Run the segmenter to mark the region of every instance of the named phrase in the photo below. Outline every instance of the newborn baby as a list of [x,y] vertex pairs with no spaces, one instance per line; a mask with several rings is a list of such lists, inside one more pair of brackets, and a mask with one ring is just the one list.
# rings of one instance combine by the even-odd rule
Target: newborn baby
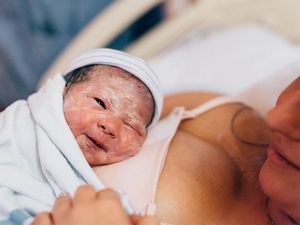
[[20,100],[7,107],[0,115],[0,199],[6,199],[0,203],[0,223],[28,224],[35,214],[42,211],[49,211],[57,197],[64,193],[74,194],[79,186],[87,183],[92,185],[98,190],[105,187],[90,167],[94,166],[114,163],[129,158],[137,153],[145,140],[148,128],[158,121],[161,112],[163,96],[157,77],[143,60],[120,51],[108,49],[94,49],[73,60],[64,71],[51,78],[39,91],[29,96],[27,100]]
[[[146,137],[146,127],[150,124],[154,114],[154,108],[153,99],[150,91],[141,81],[131,74],[119,68],[105,65],[95,65],[76,70],[69,74],[64,95],[64,107],[63,107],[65,118],[85,158],[91,166],[114,163],[125,159],[136,154],[141,147]],[[71,78],[76,77],[76,80]]]

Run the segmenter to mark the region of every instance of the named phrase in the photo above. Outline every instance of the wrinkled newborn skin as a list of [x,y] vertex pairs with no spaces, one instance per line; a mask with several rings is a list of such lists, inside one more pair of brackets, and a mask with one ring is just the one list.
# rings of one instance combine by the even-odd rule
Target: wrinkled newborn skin
[[146,137],[146,127],[150,122],[154,108],[153,103],[152,96],[143,83],[124,70],[115,67],[100,65],[93,67],[89,74],[89,78],[85,81],[73,84],[64,96],[64,104],[63,108],[66,121],[70,128],[85,158],[91,166],[95,166],[114,163],[128,158],[136,154],[141,147]]

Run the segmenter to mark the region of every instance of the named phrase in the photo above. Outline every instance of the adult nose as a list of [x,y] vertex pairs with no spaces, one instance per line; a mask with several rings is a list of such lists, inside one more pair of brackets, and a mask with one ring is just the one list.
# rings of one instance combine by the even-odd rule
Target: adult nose
[[275,129],[278,125],[278,121],[282,120],[281,119],[277,114],[278,114],[275,107],[271,109],[267,112],[266,118],[266,122],[269,126],[270,128]]
[[286,104],[280,104],[282,105],[277,105],[270,110],[267,114],[266,117],[266,121],[269,126],[273,131],[282,133],[286,136],[296,140],[300,140],[300,131],[299,127],[300,123],[299,124],[297,117],[296,119],[297,114],[293,114]]
[[115,116],[109,116],[111,117],[102,118],[102,119],[98,121],[97,125],[99,129],[101,129],[103,133],[109,136],[114,139],[115,138],[118,136],[118,132],[120,131],[121,125],[121,119]]

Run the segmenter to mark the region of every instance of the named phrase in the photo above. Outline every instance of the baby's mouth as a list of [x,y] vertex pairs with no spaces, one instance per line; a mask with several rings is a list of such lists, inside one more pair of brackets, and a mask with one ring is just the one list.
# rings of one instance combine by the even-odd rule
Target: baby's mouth
[[90,142],[92,142],[99,150],[99,148],[105,152],[107,153],[108,152],[108,148],[103,144],[99,142],[98,142],[94,139],[91,137],[87,135],[86,136]]

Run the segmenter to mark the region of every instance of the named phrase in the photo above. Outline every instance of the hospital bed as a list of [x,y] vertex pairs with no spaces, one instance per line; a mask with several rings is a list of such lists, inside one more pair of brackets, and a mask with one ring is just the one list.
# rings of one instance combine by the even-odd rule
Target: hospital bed
[[[147,59],[160,78],[166,94],[183,91],[212,91],[235,96],[241,98],[257,109],[263,114],[274,102],[280,89],[294,78],[300,70],[300,48],[296,45],[300,43],[300,30],[297,26],[299,18],[300,1],[296,0],[193,0],[177,15],[166,19],[124,50],[128,52]],[[59,56],[45,73],[40,83],[62,70],[69,61],[79,54],[95,47],[105,47],[131,24],[155,6],[167,2],[162,0],[120,0],[115,2],[97,17],[84,29],[80,33]],[[260,93],[259,102],[256,97]]]

